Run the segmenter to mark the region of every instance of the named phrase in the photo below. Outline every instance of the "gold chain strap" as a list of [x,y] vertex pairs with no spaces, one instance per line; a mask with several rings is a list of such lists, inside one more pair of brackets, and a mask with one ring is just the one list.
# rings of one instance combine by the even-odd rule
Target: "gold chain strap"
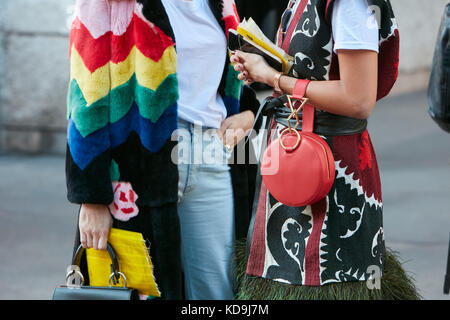
[[[293,130],[296,130],[299,125],[299,121],[298,114],[299,112],[307,102],[309,98],[296,99],[302,102],[301,103],[300,106],[296,109],[294,109],[292,102],[292,98],[294,98],[290,95],[287,95],[288,107],[290,108],[291,112],[291,113],[287,119],[287,122],[290,134]],[[292,127],[291,129],[290,120],[294,118],[295,116],[296,122],[296,124],[293,129]]]
[[[297,141],[293,148],[289,148],[291,151],[296,149],[299,146],[301,138],[300,134],[297,129],[299,125],[299,119],[298,114],[299,112],[307,102],[309,98],[296,99],[302,102],[301,103],[299,107],[295,109],[294,108],[292,102],[293,98],[291,95],[287,95],[287,97],[288,105],[292,113],[288,116],[287,121],[288,128],[286,128],[280,132],[280,134],[279,141],[282,148],[287,151],[288,148],[284,145],[282,138],[286,133],[292,133],[292,132],[296,133],[297,137]],[[294,128],[291,127],[290,120],[294,118],[295,116],[296,122]]]

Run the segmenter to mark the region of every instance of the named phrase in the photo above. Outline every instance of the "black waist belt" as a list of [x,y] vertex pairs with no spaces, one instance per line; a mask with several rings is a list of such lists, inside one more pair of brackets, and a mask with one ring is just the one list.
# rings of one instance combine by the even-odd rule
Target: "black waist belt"
[[[349,135],[363,132],[367,126],[367,119],[358,119],[334,114],[322,111],[316,110],[314,120],[314,127],[313,132],[320,135],[331,136]],[[291,113],[291,110],[285,106],[287,99],[285,95],[277,98],[271,97],[266,98],[261,105],[255,117],[255,123],[260,115],[268,116],[268,126],[272,117],[276,122],[288,127],[287,119]],[[300,120],[297,129],[302,129],[302,112],[298,112],[299,120]],[[291,127],[294,127],[296,123],[296,119],[294,118],[290,120]]]
[[[331,136],[349,135],[363,132],[367,126],[367,120],[357,119],[316,110],[314,117],[314,125],[313,132],[320,135]],[[273,118],[276,122],[288,127],[287,119],[291,113],[290,109],[284,106],[276,108]],[[300,122],[297,128],[301,131],[302,125],[302,114],[300,111],[298,114]],[[296,119],[294,118],[289,120],[292,128],[296,125]]]

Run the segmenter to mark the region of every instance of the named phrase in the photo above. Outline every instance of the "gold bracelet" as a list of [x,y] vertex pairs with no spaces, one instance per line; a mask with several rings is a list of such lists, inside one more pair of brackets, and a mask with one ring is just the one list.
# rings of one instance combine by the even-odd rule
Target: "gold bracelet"
[[274,79],[274,88],[275,92],[279,93],[280,94],[284,93],[283,92],[281,88],[280,87],[280,79],[283,74],[284,73],[278,72],[280,73],[275,74]]

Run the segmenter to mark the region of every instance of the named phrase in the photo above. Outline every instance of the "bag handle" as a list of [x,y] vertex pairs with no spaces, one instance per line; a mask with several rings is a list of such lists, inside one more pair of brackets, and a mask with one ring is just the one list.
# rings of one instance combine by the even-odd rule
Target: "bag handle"
[[[285,94],[278,97],[269,96],[261,103],[259,108],[255,116],[251,131],[253,130],[260,116],[266,116],[270,118],[278,107],[282,107],[284,104],[289,103],[289,96]],[[314,120],[314,116],[315,108],[309,104],[305,104],[302,109],[303,109],[302,118],[303,116],[302,125],[302,131],[309,132],[313,131]],[[299,100],[304,100],[305,92],[311,80],[302,79],[298,79],[295,84],[292,96],[290,96],[294,99]],[[249,142],[250,136],[246,136],[245,143]],[[266,127],[268,124],[266,122]]]
[[[119,265],[116,253],[112,245],[108,241],[107,246],[107,250],[111,259],[111,274],[109,278],[110,285],[111,287],[111,279],[115,286],[121,276],[124,280],[124,287],[126,287],[126,282],[127,282],[126,278],[124,274],[120,272]],[[80,270],[80,265],[82,256],[86,249],[80,244],[76,251],[72,261],[72,266],[78,267],[69,271],[66,277],[66,281],[72,276],[76,273],[81,277],[82,283],[84,283],[84,278]]]
[[[287,98],[286,94],[281,96],[277,97],[270,96],[266,97],[260,105],[260,106],[255,116],[255,118],[252,127],[249,132],[252,132],[254,129],[256,124],[261,116],[266,116],[269,118],[271,118],[275,112],[276,108],[281,107],[286,103],[287,103]],[[245,139],[245,144],[247,144],[250,138],[249,134]],[[270,123],[269,119],[266,123],[266,129],[268,129],[269,121]]]
[[296,109],[302,108],[302,132],[313,132],[314,124],[315,107],[307,103],[307,98],[305,98],[306,90],[311,80],[303,79],[298,79],[295,84],[293,91],[292,98],[298,100],[303,100],[303,104]]

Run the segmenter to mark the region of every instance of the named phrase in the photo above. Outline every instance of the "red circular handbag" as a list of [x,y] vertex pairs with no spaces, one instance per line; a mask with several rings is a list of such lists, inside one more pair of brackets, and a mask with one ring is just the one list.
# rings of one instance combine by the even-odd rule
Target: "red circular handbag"
[[[292,112],[287,121],[289,126],[280,132],[280,136],[269,144],[264,153],[261,162],[261,173],[264,183],[271,194],[275,199],[286,205],[294,207],[309,205],[317,202],[327,195],[333,184],[335,177],[335,167],[333,154],[327,143],[319,136],[313,133],[314,114],[315,110],[313,106],[306,103],[307,99],[303,99],[303,95],[292,98],[304,101],[297,110],[293,109],[290,97],[288,97],[288,103]],[[298,122],[298,111],[303,108],[302,131],[297,130]],[[289,120],[296,116],[297,122],[296,126],[292,128]]]

